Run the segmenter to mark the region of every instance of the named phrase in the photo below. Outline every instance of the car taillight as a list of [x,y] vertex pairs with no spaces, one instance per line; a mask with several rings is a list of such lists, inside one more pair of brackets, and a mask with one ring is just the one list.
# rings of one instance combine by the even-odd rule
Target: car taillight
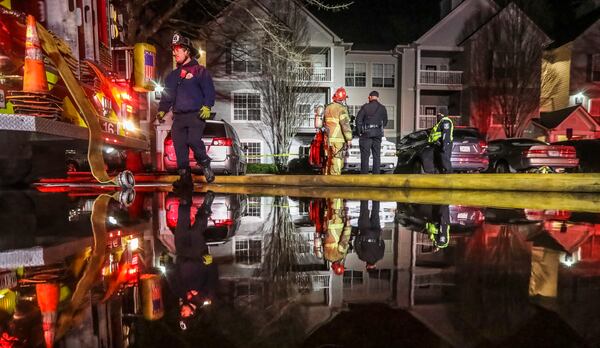
[[559,150],[559,155],[560,157],[571,158],[575,158],[576,156],[576,151],[574,147],[570,146],[561,146]]
[[171,137],[167,137],[164,142],[164,146],[167,147],[167,146],[171,146],[173,145],[173,141]]
[[547,157],[548,155],[548,151],[545,149],[531,149],[523,151],[522,155],[527,158],[538,157]]
[[218,220],[214,220],[214,226],[217,227],[224,227],[233,225],[233,220],[231,219],[216,219]]
[[212,143],[213,146],[231,146],[233,142],[231,138],[213,138]]
[[485,152],[487,150],[488,146],[486,141],[484,140],[480,140],[478,144],[481,150],[481,152]]

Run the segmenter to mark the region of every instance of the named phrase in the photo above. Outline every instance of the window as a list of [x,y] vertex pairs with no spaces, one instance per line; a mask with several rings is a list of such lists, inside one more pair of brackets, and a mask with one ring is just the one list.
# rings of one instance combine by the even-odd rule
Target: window
[[236,240],[235,245],[235,262],[249,265],[253,264],[260,263],[261,259],[262,251],[262,240]]
[[366,87],[366,63],[346,63],[345,81],[345,85],[349,87]]
[[253,45],[246,43],[233,43],[231,48],[232,70],[233,72],[252,73],[256,73],[261,71],[261,65],[260,61],[257,57],[257,49]]
[[595,54],[593,55],[592,56],[592,75],[591,77],[592,81],[600,81],[600,54]]
[[247,211],[246,216],[259,217],[261,217],[261,208],[262,206],[261,201],[261,197],[248,197],[247,206]]
[[509,73],[511,69],[515,67],[515,63],[514,60],[516,57],[508,52],[502,51],[494,51],[492,59],[492,78],[505,78],[509,77]]
[[395,83],[395,64],[373,64],[372,69],[372,87],[394,87]]
[[260,94],[256,93],[234,93],[233,100],[233,109],[234,113],[233,118],[234,121],[260,121],[261,111],[261,101]]
[[385,129],[390,130],[394,130],[395,128],[395,121],[396,117],[395,112],[395,106],[391,105],[385,105],[387,112],[388,117],[388,121],[386,125]]
[[348,105],[348,111],[350,116],[352,117],[356,117],[362,106],[363,105]]
[[242,141],[241,144],[245,154],[247,157],[247,163],[261,163],[261,142],[249,141]]

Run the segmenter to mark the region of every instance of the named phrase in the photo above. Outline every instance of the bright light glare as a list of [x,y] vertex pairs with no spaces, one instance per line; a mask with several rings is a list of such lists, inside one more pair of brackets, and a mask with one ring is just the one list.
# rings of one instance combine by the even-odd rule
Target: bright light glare
[[114,225],[115,225],[119,222],[116,220],[117,219],[111,216],[109,216],[108,219],[109,223],[113,224]]
[[134,124],[131,120],[126,120],[123,125],[124,125],[125,130],[130,131],[135,131],[136,129],[135,125]]
[[129,249],[132,251],[134,251],[138,249],[139,247],[139,242],[138,238],[134,238],[130,240],[129,241]]

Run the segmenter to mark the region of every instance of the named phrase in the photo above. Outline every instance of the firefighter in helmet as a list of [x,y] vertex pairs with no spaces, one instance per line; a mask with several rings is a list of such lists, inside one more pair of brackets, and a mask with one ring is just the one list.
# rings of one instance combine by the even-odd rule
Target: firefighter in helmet
[[324,174],[329,175],[340,175],[344,165],[344,151],[346,144],[350,147],[352,139],[352,132],[350,124],[350,119],[348,109],[344,104],[347,97],[345,89],[341,87],[336,90],[332,98],[334,102],[327,105],[324,111],[323,125],[326,129],[327,135],[327,163]]
[[339,198],[335,198],[327,200],[327,212],[326,231],[323,243],[323,254],[326,260],[332,263],[331,267],[335,274],[343,274],[343,262],[347,253],[350,244],[351,230],[350,222],[347,216],[343,199]]
[[198,64],[195,58],[196,52],[190,39],[178,33],[174,33],[171,44],[173,55],[178,67],[168,75],[165,82],[165,90],[159,104],[156,119],[163,124],[165,116],[168,111],[173,111],[173,122],[171,133],[175,148],[179,180],[174,183],[174,188],[183,188],[193,186],[191,171],[189,164],[189,151],[192,150],[197,163],[201,165],[203,173],[207,182],[213,182],[215,177],[210,165],[211,159],[208,155],[202,139],[206,125],[206,120],[211,118],[211,110],[215,102],[215,91],[212,77],[206,68]]
[[426,159],[429,163],[429,167],[433,168],[437,167],[440,173],[444,173],[448,174],[453,172],[451,160],[451,157],[453,145],[453,128],[454,128],[452,120],[448,117],[438,112],[437,117],[437,123],[432,129],[428,139],[430,145],[430,151],[427,152]]

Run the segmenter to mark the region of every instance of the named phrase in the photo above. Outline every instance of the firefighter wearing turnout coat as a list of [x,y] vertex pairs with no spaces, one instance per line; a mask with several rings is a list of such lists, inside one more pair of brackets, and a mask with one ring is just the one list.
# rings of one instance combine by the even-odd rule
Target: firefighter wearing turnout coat
[[344,165],[345,146],[351,146],[352,136],[352,132],[350,124],[350,119],[347,107],[343,103],[348,98],[344,88],[338,88],[332,98],[334,102],[327,105],[324,112],[323,125],[326,129],[327,141],[327,162],[324,173],[326,175],[340,175]]

